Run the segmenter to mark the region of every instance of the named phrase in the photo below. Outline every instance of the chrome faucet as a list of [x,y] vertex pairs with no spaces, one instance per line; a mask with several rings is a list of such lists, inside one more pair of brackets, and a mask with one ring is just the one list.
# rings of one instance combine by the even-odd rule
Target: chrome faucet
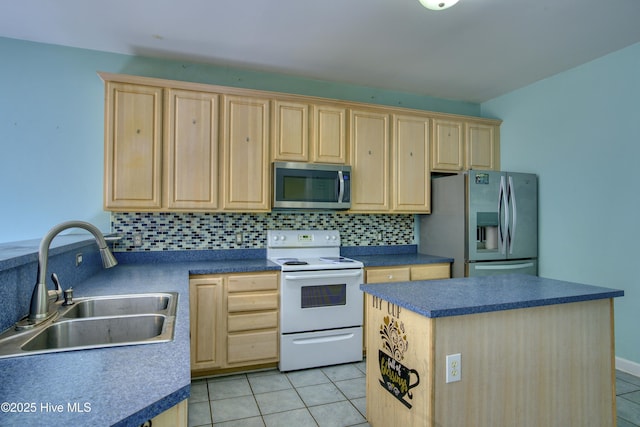
[[[80,221],[67,221],[54,226],[43,238],[40,244],[38,256],[38,267],[36,284],[33,291],[30,306],[30,312],[28,317],[26,323],[22,322],[22,327],[28,327],[33,326],[46,320],[53,316],[55,312],[49,308],[49,300],[50,296],[59,298],[61,291],[57,278],[54,280],[56,287],[56,291],[47,291],[46,281],[48,257],[51,241],[62,231],[71,228],[82,228],[92,233],[98,245],[104,268],[110,268],[117,265],[117,261],[109,249],[103,235],[98,228],[89,223]],[[21,322],[16,326],[21,328]]]

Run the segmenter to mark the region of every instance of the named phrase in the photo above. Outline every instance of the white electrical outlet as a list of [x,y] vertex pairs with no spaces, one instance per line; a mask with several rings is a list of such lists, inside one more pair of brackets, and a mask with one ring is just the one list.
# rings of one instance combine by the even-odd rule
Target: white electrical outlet
[[137,233],[133,235],[133,245],[137,247],[142,246],[142,235],[139,233]]
[[78,266],[82,264],[83,260],[83,254],[81,253],[77,253],[76,256],[76,260],[75,265]]
[[461,354],[460,353],[456,354],[446,355],[446,365],[447,369],[446,374],[446,383],[456,382],[461,380]]
[[243,242],[243,233],[241,232],[236,232],[236,236],[235,234],[236,240],[236,244],[242,244]]

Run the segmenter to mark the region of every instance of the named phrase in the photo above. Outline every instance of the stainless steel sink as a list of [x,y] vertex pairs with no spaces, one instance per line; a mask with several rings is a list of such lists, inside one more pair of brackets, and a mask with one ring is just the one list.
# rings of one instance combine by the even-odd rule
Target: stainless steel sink
[[55,352],[119,346],[159,343],[174,340],[174,326],[178,296],[177,292],[134,294],[84,298],[76,299],[72,306],[60,306],[54,320],[43,322],[32,329],[24,330],[7,330],[0,335],[0,358]]
[[110,316],[128,315],[148,313],[161,313],[165,314],[171,311],[175,311],[175,304],[177,299],[177,295],[173,293],[158,293],[154,294],[137,294],[114,296],[97,297],[85,299],[79,299],[67,309],[60,312],[60,317],[71,318],[80,318]]
[[20,347],[25,351],[35,351],[69,349],[83,349],[148,343],[149,342],[170,341],[172,337],[167,328],[169,324],[167,317],[163,315],[148,315],[106,317],[79,319],[55,322],[45,328],[31,339]]

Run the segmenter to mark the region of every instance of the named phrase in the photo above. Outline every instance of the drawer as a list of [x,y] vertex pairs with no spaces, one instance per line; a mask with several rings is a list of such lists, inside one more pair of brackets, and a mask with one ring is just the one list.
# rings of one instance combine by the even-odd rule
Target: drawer
[[278,295],[275,291],[270,293],[249,293],[229,294],[227,300],[227,309],[229,313],[236,312],[270,310],[276,310],[278,307]]
[[409,267],[391,267],[389,268],[375,268],[366,270],[366,283],[382,283],[391,282],[410,281],[410,271]]
[[278,334],[277,330],[269,330],[256,332],[231,334],[228,335],[227,358],[227,362],[230,364],[248,362],[256,363],[263,362],[270,362],[278,359]]
[[266,312],[235,314],[228,314],[227,327],[228,332],[236,332],[253,330],[275,328],[277,329],[278,323],[278,311],[268,311]]
[[421,280],[446,279],[450,278],[450,263],[437,263],[439,264],[419,265],[415,266],[411,266],[410,271],[411,272],[410,276],[412,281]]
[[232,275],[228,277],[228,292],[232,293],[235,292],[248,292],[253,291],[274,290],[278,290],[278,273],[272,273],[266,274],[245,275]]

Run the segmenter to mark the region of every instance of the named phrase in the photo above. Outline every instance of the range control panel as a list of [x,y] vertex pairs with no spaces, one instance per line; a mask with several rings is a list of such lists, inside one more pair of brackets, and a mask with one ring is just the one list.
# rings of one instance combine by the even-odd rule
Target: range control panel
[[303,248],[306,247],[340,247],[340,233],[336,230],[267,230],[267,246],[272,248],[297,247]]

